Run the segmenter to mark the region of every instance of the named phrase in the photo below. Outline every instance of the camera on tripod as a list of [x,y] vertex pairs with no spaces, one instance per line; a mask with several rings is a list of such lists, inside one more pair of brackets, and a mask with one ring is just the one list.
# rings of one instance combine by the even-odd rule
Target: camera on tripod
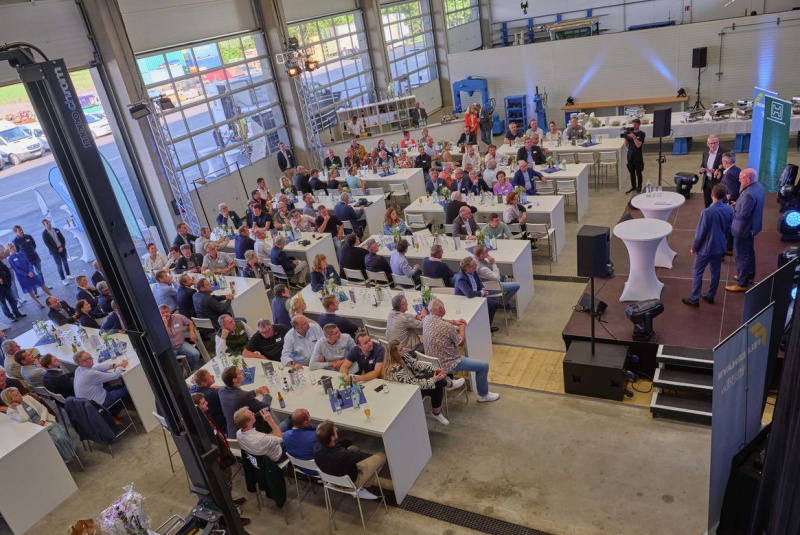
[[623,127],[620,131],[620,137],[624,139],[625,138],[627,138],[628,134],[635,132],[633,127]]

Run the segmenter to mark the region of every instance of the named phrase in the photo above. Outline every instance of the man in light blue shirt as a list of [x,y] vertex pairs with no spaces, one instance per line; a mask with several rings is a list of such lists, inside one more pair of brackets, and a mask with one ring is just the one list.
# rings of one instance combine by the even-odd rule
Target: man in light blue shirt
[[396,247],[396,251],[391,254],[390,261],[390,266],[393,274],[399,275],[403,275],[412,279],[416,285],[419,285],[421,280],[421,268],[419,264],[412,266],[409,263],[405,255],[406,251],[408,250],[409,244],[407,240],[401,238]]
[[178,308],[177,291],[174,285],[174,281],[167,270],[161,270],[156,273],[155,277],[157,282],[152,289],[157,305],[167,305],[173,313]]
[[340,329],[334,324],[328,324],[323,327],[324,338],[317,341],[313,351],[313,357],[309,367],[313,370],[316,369],[324,369],[339,370],[349,352],[355,345],[352,337],[347,334],[341,333]]
[[324,335],[321,328],[318,324],[309,322],[308,318],[301,315],[297,315],[291,319],[292,329],[288,332],[284,338],[284,343],[281,355],[281,362],[285,365],[292,363],[299,364],[303,366],[309,366],[314,354],[313,350],[318,340],[322,339]]
[[[103,384],[120,378],[128,364],[128,360],[122,360],[119,364],[108,362],[95,365],[93,357],[87,351],[77,351],[72,359],[78,367],[75,372],[74,381],[75,397],[94,401],[107,409],[117,401],[124,398],[130,399],[126,387],[104,387]],[[113,409],[109,409],[115,417],[122,409],[122,405],[117,405]]]

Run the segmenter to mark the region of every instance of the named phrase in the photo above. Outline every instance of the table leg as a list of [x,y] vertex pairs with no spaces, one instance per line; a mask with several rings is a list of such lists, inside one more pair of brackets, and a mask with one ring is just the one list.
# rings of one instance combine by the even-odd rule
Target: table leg
[[630,261],[629,273],[619,302],[630,301],[638,301],[659,298],[664,285],[657,277],[655,271],[655,260],[657,250],[662,240],[652,240],[648,241],[624,241],[629,253]]
[[411,398],[389,427],[383,434],[383,442],[397,503],[400,504],[408,493],[411,487],[431,457],[432,453],[421,394],[419,392]]

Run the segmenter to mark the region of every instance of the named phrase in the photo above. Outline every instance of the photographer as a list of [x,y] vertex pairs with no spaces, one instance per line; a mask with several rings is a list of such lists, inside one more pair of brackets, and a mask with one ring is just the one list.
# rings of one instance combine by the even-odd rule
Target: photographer
[[633,128],[627,129],[623,135],[627,149],[627,167],[630,173],[631,187],[625,194],[629,194],[635,191],[641,193],[643,179],[642,174],[644,167],[644,162],[642,150],[646,135],[640,128],[641,122],[639,118],[633,119]]

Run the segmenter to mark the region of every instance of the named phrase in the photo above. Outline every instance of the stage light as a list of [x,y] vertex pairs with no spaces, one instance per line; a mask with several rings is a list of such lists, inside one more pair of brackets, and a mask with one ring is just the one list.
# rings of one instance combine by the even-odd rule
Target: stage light
[[787,164],[781,174],[778,181],[778,202],[780,206],[780,211],[784,212],[788,210],[798,208],[799,203],[800,189],[796,184],[798,172],[798,165]]
[[128,105],[129,112],[134,120],[138,120],[148,116],[151,112],[149,108],[145,102],[141,102],[137,103]]
[[795,286],[791,291],[791,296],[792,300],[795,300],[797,296],[797,286]]
[[312,58],[305,61],[305,70],[311,72],[309,71],[313,71],[317,69],[319,65],[317,61]]
[[683,89],[685,88],[680,88],[677,93],[677,97],[686,97],[687,95],[685,90]]
[[299,65],[293,64],[286,67],[286,73],[290,78],[294,78],[300,75],[301,71],[301,69]]
[[176,107],[169,97],[168,97],[161,95],[159,97],[159,104],[162,110],[173,109]]
[[781,234],[781,241],[786,242],[793,242],[800,241],[800,211],[796,210],[791,210],[786,212],[785,212],[779,221],[779,231]]
[[631,320],[634,325],[633,338],[636,341],[649,341],[653,334],[653,319],[659,315],[665,310],[661,299],[649,299],[651,300],[640,301],[631,305],[626,308],[626,316]]
[[570,106],[573,105],[574,105],[574,98],[571,96],[570,95],[566,101],[566,105]]
[[685,172],[677,172],[674,177],[674,181],[677,193],[681,194],[688,199],[691,195],[692,186],[698,182],[699,178],[697,174]]

